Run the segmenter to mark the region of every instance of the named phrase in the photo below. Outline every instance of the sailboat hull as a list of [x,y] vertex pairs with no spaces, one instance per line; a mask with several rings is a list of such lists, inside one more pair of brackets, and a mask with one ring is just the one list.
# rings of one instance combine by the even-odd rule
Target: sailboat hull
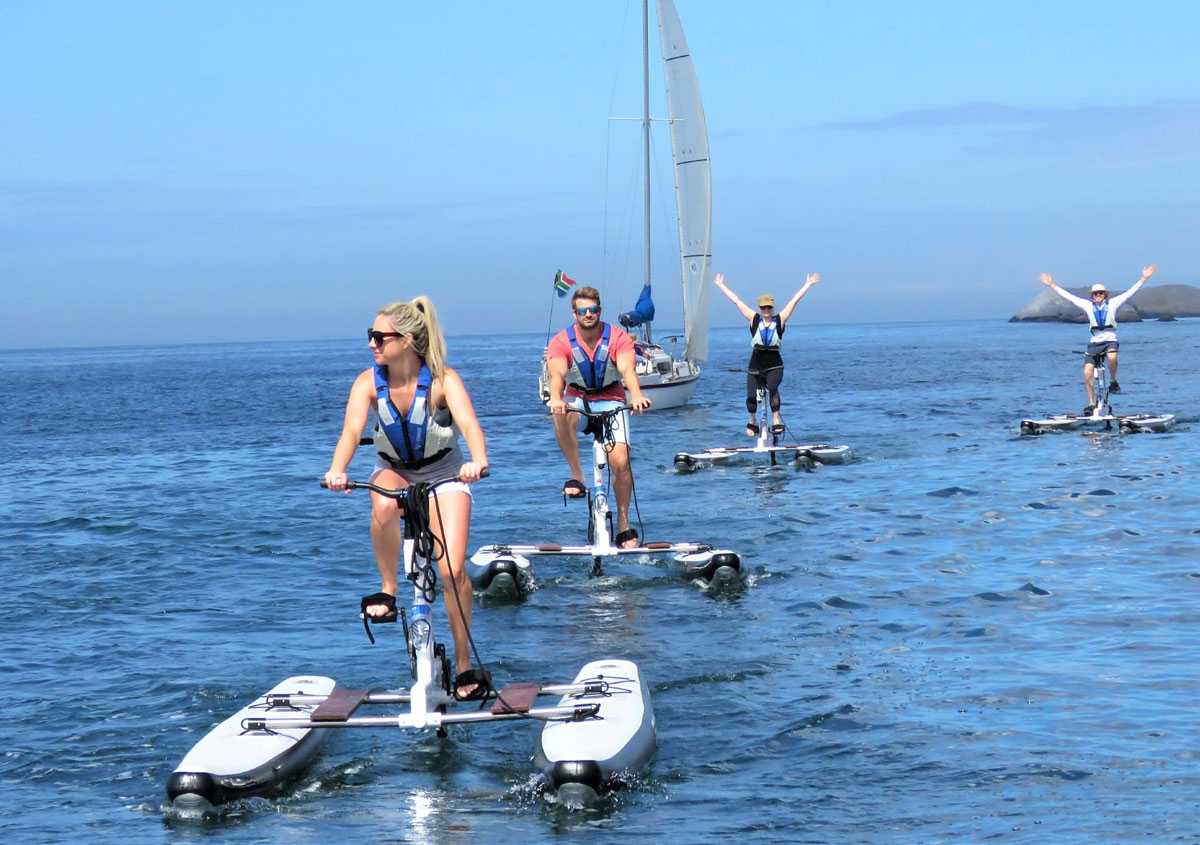
[[665,374],[658,371],[639,373],[639,385],[644,395],[651,400],[651,410],[660,410],[683,406],[689,401],[697,383],[700,373],[700,368],[692,362],[683,360],[674,362],[671,371]]

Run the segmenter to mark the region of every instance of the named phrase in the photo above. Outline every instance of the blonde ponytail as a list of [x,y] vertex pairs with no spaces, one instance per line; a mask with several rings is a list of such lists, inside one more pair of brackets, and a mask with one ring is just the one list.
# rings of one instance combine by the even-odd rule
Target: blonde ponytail
[[434,305],[427,295],[419,295],[409,302],[394,302],[380,308],[378,314],[387,317],[396,331],[410,335],[413,340],[413,349],[425,362],[434,378],[441,378],[446,368],[446,344]]

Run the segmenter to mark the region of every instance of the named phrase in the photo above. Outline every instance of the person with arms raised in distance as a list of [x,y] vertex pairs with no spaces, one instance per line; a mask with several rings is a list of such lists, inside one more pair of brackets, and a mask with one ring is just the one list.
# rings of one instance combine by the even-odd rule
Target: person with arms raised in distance
[[1118,309],[1131,298],[1156,271],[1156,265],[1152,264],[1143,268],[1140,278],[1129,289],[1111,299],[1106,288],[1102,283],[1093,284],[1090,289],[1090,300],[1076,295],[1056,284],[1048,273],[1040,273],[1040,281],[1060,297],[1081,309],[1087,317],[1091,334],[1083,367],[1083,377],[1088,403],[1083,412],[1084,416],[1092,414],[1098,400],[1093,383],[1094,362],[1106,356],[1110,374],[1109,393],[1116,394],[1122,392],[1117,380],[1118,354],[1118,345],[1116,330]]
[[[446,343],[433,305],[427,296],[419,296],[409,302],[396,302],[380,308],[367,335],[375,363],[356,377],[347,403],[343,428],[324,481],[331,490],[346,490],[347,470],[373,407],[378,418],[373,441],[379,457],[370,480],[381,487],[394,488],[456,476],[458,480],[437,486],[429,496],[430,521],[441,555],[437,561],[445,591],[446,612],[455,643],[456,679],[454,693],[461,701],[486,696],[490,682],[483,671],[471,667],[468,633],[474,592],[464,569],[473,496],[468,485],[479,480],[488,467],[486,441],[467,391],[457,372],[446,365]],[[381,582],[380,592],[363,598],[362,612],[376,620],[395,620],[398,564],[402,548],[399,506],[396,500],[372,492],[371,538]],[[461,430],[472,458],[466,461],[457,441]]]
[[[622,328],[601,321],[600,294],[594,287],[582,286],[571,295],[574,323],[551,339],[547,349],[547,365],[549,376],[549,408],[553,418],[557,442],[569,466],[570,476],[563,486],[563,495],[572,498],[583,498],[587,495],[580,461],[577,434],[581,416],[570,409],[601,412],[624,405],[628,389],[630,408],[639,413],[650,407],[651,401],[642,394],[635,369],[636,360],[633,340]],[[617,502],[618,530],[614,539],[617,546],[627,548],[637,547],[639,541],[637,533],[629,524],[629,507],[634,482],[629,457],[629,420],[626,412],[614,420],[612,435],[615,442],[606,447]]]
[[809,273],[804,284],[777,314],[775,310],[775,300],[771,294],[763,294],[757,298],[757,312],[748,306],[725,284],[723,273],[716,273],[713,283],[736,307],[749,322],[752,345],[750,361],[747,370],[747,387],[746,406],[750,416],[745,431],[750,438],[760,435],[756,421],[757,407],[757,393],[760,388],[766,388],[772,413],[772,431],[782,435],[784,428],[780,412],[781,403],[779,388],[783,375],[783,364],[780,348],[787,321],[798,303],[821,278],[819,273]]

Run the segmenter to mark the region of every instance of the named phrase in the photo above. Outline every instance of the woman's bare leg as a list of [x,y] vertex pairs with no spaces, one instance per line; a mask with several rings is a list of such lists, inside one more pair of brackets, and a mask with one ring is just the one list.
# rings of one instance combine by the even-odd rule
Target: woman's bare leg
[[[465,569],[472,499],[466,492],[444,492],[430,495],[429,513],[432,530],[447,552],[438,562],[440,575],[444,588],[444,599],[449,626],[454,640],[456,674],[471,668],[471,653],[467,632],[471,621],[473,589]],[[470,687],[463,687],[464,696],[470,691]]]
[[[395,596],[397,592],[398,565],[402,547],[402,537],[400,523],[400,508],[396,500],[371,492],[372,509],[370,532],[381,584],[380,591]],[[374,482],[384,488],[404,488],[408,483],[397,473],[391,470],[381,470],[374,477]],[[386,615],[388,608],[381,604],[367,606],[365,613],[377,617]]]

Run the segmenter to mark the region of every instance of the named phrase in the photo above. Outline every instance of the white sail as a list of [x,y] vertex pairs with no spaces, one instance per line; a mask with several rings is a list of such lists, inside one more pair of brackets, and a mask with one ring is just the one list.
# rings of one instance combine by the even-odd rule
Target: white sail
[[685,343],[684,358],[695,361],[706,359],[709,318],[709,269],[711,261],[711,178],[706,125],[698,81],[679,18],[672,0],[657,0],[657,5],[667,96],[675,176],[682,274]]

